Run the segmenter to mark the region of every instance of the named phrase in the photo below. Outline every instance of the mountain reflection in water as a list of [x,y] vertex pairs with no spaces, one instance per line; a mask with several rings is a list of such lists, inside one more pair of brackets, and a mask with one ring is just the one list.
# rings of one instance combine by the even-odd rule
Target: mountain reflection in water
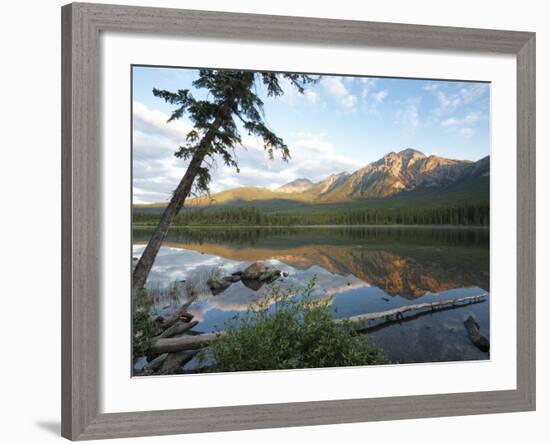
[[[148,285],[165,286],[172,282],[208,274],[208,268],[217,267],[228,273],[242,269],[253,261],[266,261],[286,272],[290,275],[279,283],[283,286],[302,287],[312,278],[316,278],[318,297],[335,296],[331,307],[335,318],[382,310],[408,304],[489,292],[489,231],[481,228],[407,227],[277,227],[273,228],[178,228],[170,230],[148,280]],[[395,362],[416,362],[488,359],[488,353],[481,352],[470,343],[462,324],[469,314],[475,315],[485,336],[489,336],[489,301],[483,303],[419,317],[413,321],[389,325],[371,332],[370,336],[385,349],[390,359]],[[250,303],[269,295],[269,287],[254,291],[237,282],[217,296],[211,296],[202,281],[203,295],[190,309],[200,322],[197,328],[202,331],[223,330],[223,323],[233,315],[246,309]],[[153,230],[134,228],[134,256],[140,255]],[[160,307],[174,301],[158,301]]]

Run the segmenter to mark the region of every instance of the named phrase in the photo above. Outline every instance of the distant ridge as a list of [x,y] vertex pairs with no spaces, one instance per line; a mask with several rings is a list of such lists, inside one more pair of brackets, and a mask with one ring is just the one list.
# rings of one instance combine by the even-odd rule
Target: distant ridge
[[[209,198],[193,198],[187,203],[198,206],[207,205],[236,204],[244,202],[264,201],[277,201],[311,203],[317,204],[350,202],[364,199],[379,200],[394,198],[406,199],[413,196],[432,195],[440,193],[460,193],[462,189],[474,194],[481,187],[488,196],[488,180],[490,164],[489,155],[475,162],[467,160],[455,160],[433,155],[428,156],[416,149],[407,148],[397,152],[390,152],[377,161],[368,164],[352,173],[343,172],[331,175],[316,184],[307,178],[298,178],[274,190],[260,187],[239,187],[214,194]],[[137,209],[148,205],[135,205]],[[164,206],[161,204],[152,204],[156,206]]]

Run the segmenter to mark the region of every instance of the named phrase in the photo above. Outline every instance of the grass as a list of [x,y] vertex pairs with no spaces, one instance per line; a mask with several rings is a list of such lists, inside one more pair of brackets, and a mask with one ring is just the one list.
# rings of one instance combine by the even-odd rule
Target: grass
[[199,354],[199,360],[214,363],[208,370],[217,372],[287,369],[334,367],[381,364],[387,362],[382,350],[369,342],[367,336],[356,334],[350,324],[333,322],[329,309],[331,299],[318,300],[313,298],[312,294],[315,284],[314,279],[303,289],[297,292],[289,290],[285,291],[276,285],[272,287],[271,297],[250,306],[247,311],[232,318],[225,326],[225,334],[212,343],[207,349]]
[[144,355],[151,346],[152,344],[152,340],[157,333],[157,327],[151,315],[153,304],[153,299],[144,288],[134,301],[134,307],[132,315],[132,352],[134,358]]
[[185,292],[188,299],[194,298],[198,296],[200,292],[199,283],[195,278],[187,278],[185,282],[184,287]]

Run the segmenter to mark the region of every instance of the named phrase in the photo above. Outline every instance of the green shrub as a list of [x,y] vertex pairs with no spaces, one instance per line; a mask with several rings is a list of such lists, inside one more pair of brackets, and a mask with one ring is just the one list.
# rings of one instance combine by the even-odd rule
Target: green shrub
[[152,297],[151,297],[144,288],[134,302],[134,307],[132,317],[132,351],[134,358],[144,355],[146,351],[151,347],[152,340],[157,333],[157,327],[151,314],[153,303]]
[[247,311],[232,318],[225,326],[225,334],[212,343],[199,357],[203,362],[208,360],[213,363],[210,371],[239,371],[330,367],[380,364],[387,362],[381,349],[371,344],[365,336],[357,334],[349,323],[332,321],[329,309],[331,299],[318,300],[312,298],[312,291],[315,284],[313,280],[306,288],[298,292],[284,291],[273,285],[271,297],[250,307]]

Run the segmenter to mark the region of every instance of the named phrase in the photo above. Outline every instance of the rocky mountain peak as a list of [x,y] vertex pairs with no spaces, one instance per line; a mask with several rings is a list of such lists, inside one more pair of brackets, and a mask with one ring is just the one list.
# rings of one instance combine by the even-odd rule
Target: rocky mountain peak
[[404,149],[398,153],[397,154],[402,157],[409,157],[407,158],[414,157],[418,157],[423,158],[427,157],[424,153],[418,150],[411,148],[408,148]]
[[327,193],[345,181],[349,177],[349,173],[345,172],[343,172],[336,174],[332,174],[324,180],[318,184],[321,185],[320,194],[325,194]]
[[293,193],[302,192],[307,190],[314,186],[313,182],[306,178],[300,178],[292,181],[276,189],[281,192],[288,193]]

